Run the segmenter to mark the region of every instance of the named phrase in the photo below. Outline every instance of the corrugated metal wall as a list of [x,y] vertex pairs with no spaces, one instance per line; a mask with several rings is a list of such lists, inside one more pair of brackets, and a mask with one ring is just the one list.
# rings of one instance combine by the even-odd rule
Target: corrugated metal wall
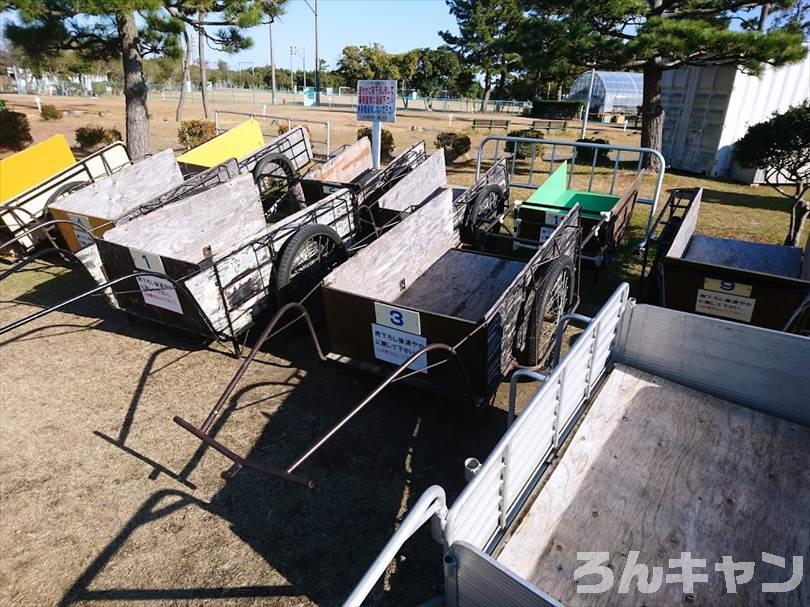
[[753,181],[754,172],[741,170],[732,164],[733,144],[745,134],[749,126],[765,120],[775,111],[781,111],[810,98],[810,55],[802,63],[775,69],[768,66],[761,77],[745,75],[730,66],[687,67],[665,72],[662,83],[665,118],[663,138],[663,152],[668,164],[674,168],[747,181]]

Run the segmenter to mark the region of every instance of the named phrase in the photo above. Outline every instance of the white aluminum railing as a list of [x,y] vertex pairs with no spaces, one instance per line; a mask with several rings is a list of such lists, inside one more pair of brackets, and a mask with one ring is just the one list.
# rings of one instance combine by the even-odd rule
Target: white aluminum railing
[[518,417],[448,511],[445,505],[445,493],[440,486],[431,486],[417,502],[344,604],[353,607],[361,604],[402,546],[427,520],[432,519],[435,532],[441,529],[442,541],[446,548],[458,541],[464,541],[485,552],[491,551],[521,508],[544,471],[548,461],[573,427],[585,401],[604,373],[629,299],[629,287],[625,282],[616,291],[578,338],[572,348]]
[[556,368],[498,444],[448,512],[444,532],[444,540],[447,547],[456,541],[463,540],[484,551],[490,550],[497,542],[522,505],[546,463],[562,442],[576,420],[576,414],[604,373],[623,313],[629,299],[629,287],[625,282],[614,294],[579,337],[560,365]]

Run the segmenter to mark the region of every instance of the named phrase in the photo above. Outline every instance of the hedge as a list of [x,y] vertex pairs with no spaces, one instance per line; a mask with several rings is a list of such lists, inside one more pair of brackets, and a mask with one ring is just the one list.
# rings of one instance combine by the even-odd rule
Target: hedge
[[556,119],[570,120],[578,118],[585,104],[581,101],[558,101],[534,100],[532,106],[530,116],[535,118]]

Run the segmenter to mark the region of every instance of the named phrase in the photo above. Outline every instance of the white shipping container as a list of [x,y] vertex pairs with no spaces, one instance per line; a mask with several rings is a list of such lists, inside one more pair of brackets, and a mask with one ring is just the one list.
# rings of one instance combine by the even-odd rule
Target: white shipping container
[[669,165],[674,168],[752,183],[762,182],[762,171],[741,168],[733,162],[733,148],[735,143],[744,136],[750,126],[766,120],[775,112],[781,112],[810,98],[810,54],[801,63],[775,68],[767,65],[760,77],[740,73],[734,66],[691,66],[665,72],[662,84],[662,95],[665,114],[663,138],[663,153]]

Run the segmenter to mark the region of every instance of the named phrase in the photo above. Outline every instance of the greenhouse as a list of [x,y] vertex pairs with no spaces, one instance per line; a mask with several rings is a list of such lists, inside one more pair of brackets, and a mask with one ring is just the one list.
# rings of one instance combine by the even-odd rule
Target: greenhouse
[[[594,113],[636,113],[638,107],[642,104],[643,90],[643,77],[642,73],[624,72],[596,71],[594,80],[590,111]],[[591,78],[591,71],[587,71],[576,78],[571,86],[568,98],[572,100],[578,100],[587,101]]]

